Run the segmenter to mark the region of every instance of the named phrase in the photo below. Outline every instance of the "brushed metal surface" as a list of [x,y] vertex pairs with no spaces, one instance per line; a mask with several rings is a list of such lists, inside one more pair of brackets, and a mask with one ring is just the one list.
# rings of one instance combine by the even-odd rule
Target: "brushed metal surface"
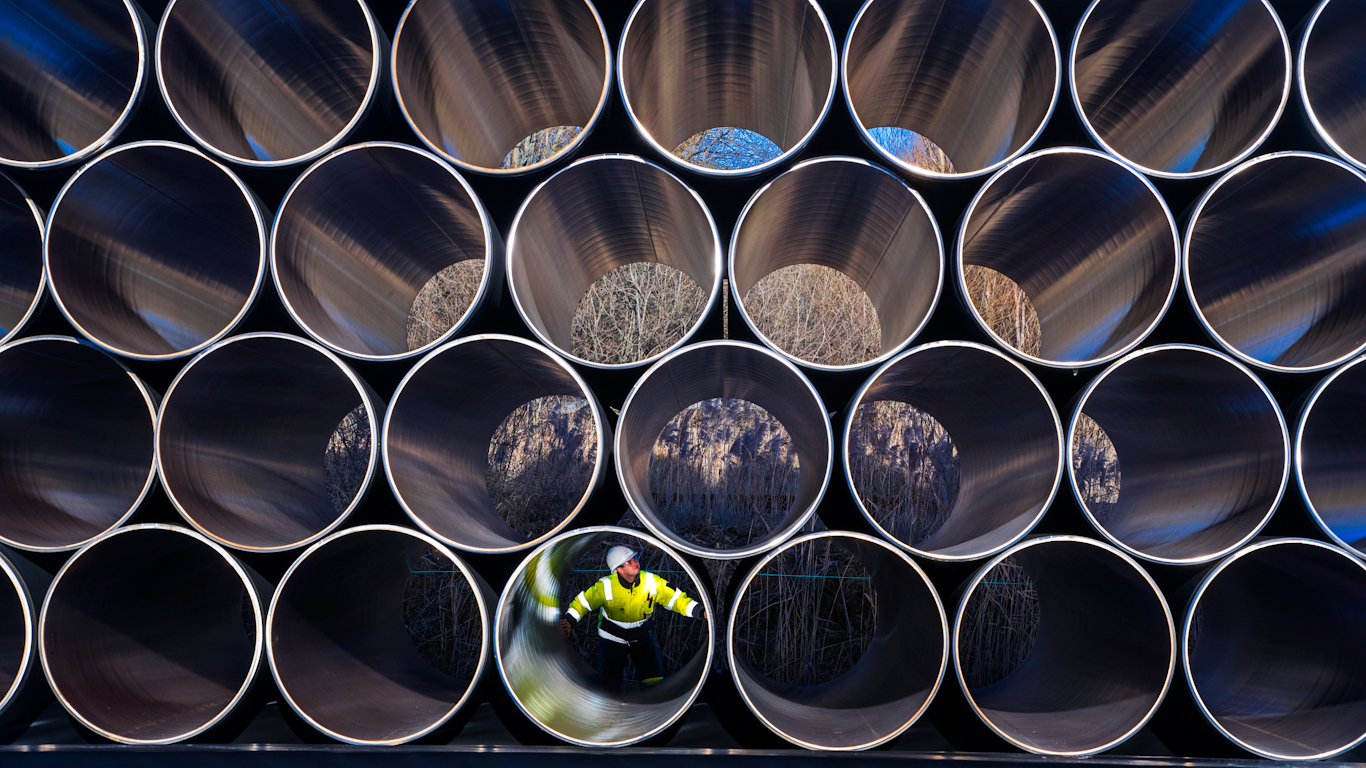
[[0,587],[0,669],[0,722],[8,726],[26,724],[44,706],[53,699],[43,680],[37,648],[37,628],[38,614],[52,579],[51,575],[23,556],[4,546],[0,546],[0,571],[5,575]]
[[1366,6],[1351,0],[1322,0],[1310,18],[1299,49],[1296,72],[1302,104],[1321,142],[1359,169],[1366,170],[1366,48],[1360,44],[1366,37]]
[[1366,476],[1359,470],[1366,459],[1366,366],[1361,365],[1366,359],[1360,357],[1338,369],[1319,383],[1307,397],[1298,421],[1294,442],[1296,479],[1303,500],[1314,519],[1335,542],[1361,557],[1366,558]]
[[46,293],[46,273],[43,267],[44,214],[31,197],[12,179],[0,172],[0,344],[13,339],[44,304]]

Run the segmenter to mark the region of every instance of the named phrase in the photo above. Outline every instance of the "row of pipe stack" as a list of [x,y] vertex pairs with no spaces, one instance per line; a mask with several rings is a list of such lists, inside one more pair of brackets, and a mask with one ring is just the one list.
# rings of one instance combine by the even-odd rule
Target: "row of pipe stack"
[[[139,744],[222,738],[275,696],[309,729],[342,742],[395,745],[452,731],[480,700],[508,700],[504,717],[558,741],[595,746],[659,743],[680,723],[715,668],[733,684],[735,710],[793,744],[814,749],[863,749],[890,742],[925,715],[956,747],[1082,756],[1116,747],[1148,724],[1175,753],[1305,759],[1337,756],[1363,740],[1363,522],[1366,176],[1361,80],[1366,14],[1347,0],[1321,2],[1291,36],[1268,1],[1096,0],[1068,32],[1036,2],[814,1],[643,0],[638,4],[416,0],[402,9],[377,2],[169,0],[158,24],[132,0],[10,0],[0,14],[0,161],[18,177],[0,188],[0,538],[10,591],[0,601],[0,721],[23,722],[54,696],[92,736]],[[702,546],[672,531],[649,491],[648,462],[656,435],[681,408],[714,396],[754,401],[785,424],[804,469],[796,501],[778,529],[736,550]],[[686,572],[710,616],[705,648],[659,687],[623,692],[591,672],[557,630],[568,572],[601,541],[635,539]],[[829,542],[867,567],[880,609],[876,635],[854,670],[819,687],[772,682],[735,649],[735,618],[754,581],[796,548]],[[484,483],[489,437],[513,408],[548,393],[585,398],[599,446],[590,484],[561,523],[535,539],[516,532],[496,513]],[[847,468],[855,413],[873,401],[904,402],[934,415],[955,439],[962,486],[949,522],[923,542],[897,538],[865,506]],[[644,260],[675,266],[707,291],[706,307],[676,344],[640,361],[608,366],[573,355],[569,328],[579,296],[608,270]],[[795,358],[765,336],[744,298],[766,274],[797,263],[831,266],[857,281],[874,304],[884,334],[876,356],[851,366]],[[969,686],[958,641],[971,597],[1008,558],[1038,589],[1041,629],[1021,667],[993,686]],[[458,677],[419,657],[397,614],[416,559],[433,551],[470,590],[480,650]],[[973,265],[1009,275],[1038,309],[1043,347],[1024,353],[990,331],[963,287]],[[484,264],[478,294],[445,334],[410,350],[405,333],[409,307],[435,273],[470,259]],[[1102,424],[1124,462],[1124,492],[1112,510],[1089,509],[1072,466],[1073,437],[1082,413]],[[328,499],[320,457],[339,421],[358,411],[374,437],[358,490],[343,510]],[[671,153],[697,132],[729,125],[763,133],[780,152],[749,168],[704,168]],[[507,146],[556,125],[583,129],[553,159],[502,169]],[[929,170],[886,148],[888,130],[919,131],[953,158],[953,171]],[[730,586],[708,584],[703,560],[740,561]],[[646,530],[605,527],[628,508]],[[1271,138],[1302,123],[1309,140]],[[716,340],[723,314],[737,340]],[[833,530],[802,534],[817,515]]]

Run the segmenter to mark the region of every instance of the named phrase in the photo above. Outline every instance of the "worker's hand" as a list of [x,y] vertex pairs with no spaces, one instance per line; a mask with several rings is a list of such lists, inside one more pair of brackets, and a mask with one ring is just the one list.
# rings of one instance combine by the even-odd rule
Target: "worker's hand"
[[572,638],[572,626],[568,619],[562,618],[559,623],[559,625],[563,633],[565,638]]
[[700,619],[707,620],[708,616],[706,609],[702,608],[700,611]]

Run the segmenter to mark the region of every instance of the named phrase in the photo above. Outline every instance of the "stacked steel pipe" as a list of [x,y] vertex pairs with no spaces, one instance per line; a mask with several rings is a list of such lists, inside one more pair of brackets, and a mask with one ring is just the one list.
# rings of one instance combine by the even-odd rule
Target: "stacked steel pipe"
[[[45,707],[63,707],[86,738],[137,744],[230,739],[270,700],[301,734],[367,746],[447,738],[487,702],[520,739],[596,747],[667,743],[691,708],[709,703],[740,742],[857,751],[934,729],[955,747],[1088,756],[1149,732],[1175,756],[1338,757],[1366,739],[1366,83],[1366,5],[1326,0],[1299,19],[1274,0],[996,0],[640,0],[629,8],[562,0],[11,0],[0,6],[0,282],[0,740],[17,740]],[[661,433],[684,410],[715,398],[749,401],[779,421],[791,440],[722,445],[728,464],[780,459],[798,467],[793,492],[738,511],[747,540],[723,545],[680,528],[651,478]],[[706,612],[662,683],[624,686],[591,665],[558,623],[610,544],[626,544]],[[491,442],[523,405],[548,397],[573,399],[585,482],[542,528],[513,525],[491,491]],[[755,286],[790,267],[833,269],[865,294],[880,335],[860,359],[832,362],[775,338]],[[585,353],[575,317],[589,289],[613,271],[645,263],[679,272],[703,297],[663,344],[608,359]],[[850,629],[855,658],[829,680],[789,679],[760,662],[752,615],[789,630],[811,612],[764,600],[766,585],[821,580],[863,590],[870,621]],[[855,469],[873,456],[863,414],[916,411],[952,439],[953,488],[931,528],[869,491]],[[988,669],[975,629],[999,594],[1030,614],[1007,666]],[[415,640],[405,606],[430,583],[449,601],[452,644],[441,663]],[[413,309],[440,276],[469,267],[469,292],[438,326],[414,335]],[[901,424],[878,453],[924,491],[929,434]],[[1004,331],[972,279],[988,271],[1012,286],[1017,323],[1037,328],[1037,345]],[[1117,459],[1117,493],[1097,497],[1081,456],[1101,431]],[[344,429],[355,473],[342,483],[323,459]],[[607,309],[649,314],[648,296],[617,296]],[[803,570],[798,554],[816,552],[845,571]]]

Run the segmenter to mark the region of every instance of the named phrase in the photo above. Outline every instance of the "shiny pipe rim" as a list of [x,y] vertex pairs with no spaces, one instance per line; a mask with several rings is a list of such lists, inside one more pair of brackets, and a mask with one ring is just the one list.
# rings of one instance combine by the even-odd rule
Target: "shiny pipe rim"
[[[0,691],[0,715],[4,714],[9,705],[16,700],[17,696],[28,680],[35,666],[41,666],[37,658],[36,647],[37,631],[37,604],[30,589],[17,568],[5,552],[0,551],[0,570],[8,580],[18,599],[23,625],[23,641],[19,667],[14,675],[12,683]],[[13,626],[8,617],[5,623],[7,627]]]
[[[1358,156],[1351,153],[1324,123],[1324,119],[1314,107],[1307,85],[1306,70],[1309,57],[1308,51],[1312,35],[1331,3],[1331,0],[1323,0],[1313,11],[1310,16],[1297,52],[1295,74],[1302,106],[1319,140],[1341,158],[1361,170],[1366,171],[1366,156]],[[1339,2],[1336,8],[1342,7],[1345,3]]]
[[[12,188],[22,201],[22,207],[26,207],[32,215],[36,231],[35,265],[38,275],[37,284],[30,302],[17,321],[8,330],[0,333],[0,346],[17,338],[31,319],[37,314],[44,303],[48,290],[47,271],[43,262],[43,253],[46,236],[45,216],[43,211],[23,188],[6,174],[0,172],[0,197]],[[4,199],[0,199],[0,204],[4,203]],[[4,230],[0,225],[0,234]]]
[[1366,559],[1366,549],[1360,540],[1348,541],[1336,527],[1330,523],[1325,513],[1314,501],[1305,477],[1305,449],[1306,433],[1315,431],[1308,425],[1315,407],[1332,386],[1341,379],[1360,376],[1366,369],[1356,370],[1358,366],[1366,361],[1366,357],[1358,357],[1327,376],[1310,392],[1299,417],[1294,436],[1294,471],[1300,496],[1313,520],[1335,544],[1358,557]]

